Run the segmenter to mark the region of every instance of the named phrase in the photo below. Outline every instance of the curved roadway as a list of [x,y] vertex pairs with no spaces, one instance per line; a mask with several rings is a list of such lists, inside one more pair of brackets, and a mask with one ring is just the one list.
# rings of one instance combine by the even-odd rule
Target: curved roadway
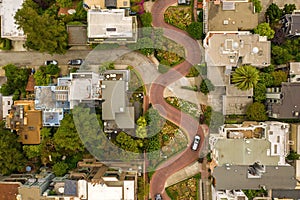
[[[195,64],[201,63],[201,51],[199,45],[196,40],[192,39],[187,33],[172,26],[164,22],[164,12],[168,7],[177,2],[177,0],[157,0],[154,4],[151,11],[153,19],[152,23],[154,27],[163,28],[165,36],[176,42],[184,47],[186,52],[186,60],[173,68],[166,73],[159,76],[152,84],[150,90],[150,101],[154,107],[158,110],[161,115],[178,126],[187,133],[189,144],[185,151],[174,157],[168,160],[158,167],[156,171],[153,175],[150,184],[150,194],[153,199],[156,193],[161,193],[164,199],[169,199],[164,189],[165,187],[165,183],[168,177],[179,170],[187,166],[199,158],[199,149],[203,148],[204,136],[202,128],[196,120],[189,115],[184,113],[167,103],[166,102],[163,96],[163,92],[168,85],[188,74],[190,67]],[[201,138],[201,140],[198,151],[192,151],[190,147],[194,137],[197,133]]]

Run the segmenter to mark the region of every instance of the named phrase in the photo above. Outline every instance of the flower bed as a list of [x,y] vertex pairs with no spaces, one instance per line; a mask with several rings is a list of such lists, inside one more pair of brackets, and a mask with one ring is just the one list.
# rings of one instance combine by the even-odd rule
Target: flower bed
[[186,31],[188,26],[192,23],[192,11],[191,6],[170,6],[166,11],[164,15],[165,22],[170,24],[178,28]]

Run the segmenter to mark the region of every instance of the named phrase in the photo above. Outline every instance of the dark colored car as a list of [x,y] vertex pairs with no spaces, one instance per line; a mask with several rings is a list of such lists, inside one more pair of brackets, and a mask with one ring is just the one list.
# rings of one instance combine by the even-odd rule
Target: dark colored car
[[155,196],[155,200],[163,200],[161,194],[156,194]]
[[83,59],[72,59],[74,60],[69,60],[68,63],[68,65],[81,65],[83,63]]
[[54,65],[58,65],[58,62],[55,60],[47,60],[47,62],[46,60],[44,64],[47,65],[53,64]]

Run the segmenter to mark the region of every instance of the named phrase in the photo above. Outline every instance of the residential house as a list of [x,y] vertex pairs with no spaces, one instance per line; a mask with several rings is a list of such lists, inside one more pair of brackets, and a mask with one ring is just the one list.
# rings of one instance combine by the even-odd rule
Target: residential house
[[103,9],[115,9],[126,8],[126,9],[130,8],[130,1],[128,0],[84,0],[84,5],[89,9],[96,9],[94,8]]
[[[134,108],[129,106],[126,94],[128,88],[129,74],[127,70],[112,70],[106,71],[101,75],[91,72],[87,72],[71,73],[71,82],[69,92],[70,108],[73,109],[75,105],[77,105],[82,102],[95,104],[97,102],[102,102],[102,120],[104,120],[104,127],[105,131],[109,132],[117,128],[123,129],[130,128],[128,129],[134,128]],[[81,91],[80,93],[77,91]]]
[[243,91],[237,89],[230,81],[232,72],[237,68],[243,65],[251,65],[257,67],[265,67],[270,64],[271,44],[266,38],[249,32],[240,32],[233,31],[224,33],[216,32],[209,32],[204,40],[203,45],[205,48],[205,59],[207,63],[207,78],[210,79],[213,84],[216,88],[215,91],[209,92],[208,99],[209,104],[213,106],[214,110],[221,111],[224,115],[237,114],[245,114],[247,106],[252,103],[253,90]]
[[19,29],[14,18],[15,15],[18,9],[20,9],[24,1],[25,0],[14,0],[13,3],[9,0],[1,0],[0,3],[0,10],[1,26],[0,31],[1,29],[1,38],[6,38],[12,40],[25,40],[26,37],[22,29]]
[[0,108],[1,109],[0,116],[0,120],[1,120],[5,119],[7,115],[8,115],[12,105],[13,105],[13,97],[11,96],[2,96],[2,94],[0,94],[0,105],[3,105]]
[[10,129],[17,132],[17,133],[20,137],[20,141],[24,144],[40,144],[40,130],[42,127],[42,115],[41,111],[37,110],[34,109],[34,101],[23,100],[19,100],[14,102],[14,104],[11,109],[9,115],[7,115],[6,120],[6,128]]
[[[213,160],[211,167],[215,180],[214,185],[215,190],[255,189],[265,188],[270,189],[276,189],[283,188],[288,189],[295,188],[296,184],[295,172],[294,168],[286,163],[285,158],[289,152],[289,146],[291,143],[289,139],[289,124],[278,122],[273,122],[245,122],[242,124],[226,124],[220,127],[219,134],[211,134],[209,141],[211,147],[212,153],[211,155]],[[228,181],[227,177],[230,177],[230,181]]]
[[295,37],[300,36],[300,10],[296,10],[291,14],[287,14],[282,17],[281,21],[282,25],[282,29],[286,37],[290,37],[291,38]]
[[296,82],[300,82],[300,62],[290,62],[289,65],[289,82],[293,83]]
[[290,82],[282,82],[281,87],[267,88],[266,98],[267,100],[267,110],[269,117],[279,119],[299,119],[300,117],[300,83],[296,82],[288,83]]
[[251,30],[255,28],[258,24],[258,13],[255,12],[255,8],[252,2],[245,0],[240,1],[226,0],[215,0],[211,1],[204,1],[204,29],[206,34],[210,31],[220,31],[218,32],[234,31]]
[[68,98],[69,92],[69,86],[70,78],[68,77],[64,77],[62,78],[58,78],[58,82],[57,86],[36,86],[34,87],[35,95],[35,109],[38,110],[42,111],[43,125],[44,126],[60,126],[60,122],[63,118],[64,114],[64,112],[67,112],[70,108],[70,103]]
[[109,42],[116,43],[133,43],[137,41],[137,23],[136,16],[128,16],[128,12],[125,11],[127,10],[121,9],[102,10],[98,9],[89,9],[87,15],[87,20],[88,24],[87,31],[88,39],[88,43],[111,43]]

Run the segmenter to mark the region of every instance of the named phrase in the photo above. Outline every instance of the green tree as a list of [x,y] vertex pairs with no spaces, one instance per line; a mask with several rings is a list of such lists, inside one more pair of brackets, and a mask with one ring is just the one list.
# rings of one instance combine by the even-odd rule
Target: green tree
[[129,135],[124,132],[121,132],[117,135],[116,140],[116,141],[119,145],[119,147],[126,151],[128,151],[138,153],[139,151],[139,146],[140,141],[136,140],[135,140]]
[[276,22],[275,21],[280,19],[282,15],[282,10],[274,3],[272,3],[267,9],[265,14],[266,16],[270,21],[270,23]]
[[260,13],[262,9],[262,6],[260,0],[252,0],[253,3],[255,7],[255,11],[256,13]]
[[72,6],[72,0],[56,0],[56,1],[59,5],[60,7],[64,8]]
[[233,72],[231,81],[233,82],[238,89],[244,90],[248,90],[254,87],[257,83],[259,79],[259,72],[256,68],[252,66],[246,65],[247,66],[242,66],[238,68]]
[[84,147],[78,134],[74,123],[72,115],[68,114],[65,114],[60,126],[54,135],[53,139],[54,141],[55,149],[63,155],[67,155],[72,156],[76,154],[84,151]]
[[203,37],[203,23],[201,22],[193,22],[187,27],[187,31],[190,35],[192,37],[195,39],[199,40],[200,39]]
[[58,162],[54,164],[52,168],[53,171],[56,176],[61,176],[65,175],[68,171],[68,164],[64,162]]
[[143,27],[151,27],[152,25],[152,14],[150,12],[146,12],[141,15],[140,16]]
[[107,70],[111,70],[115,69],[115,66],[113,62],[109,61],[105,62],[103,62],[99,67],[99,72],[102,73],[106,71]]
[[270,87],[274,85],[274,79],[272,75],[270,74],[272,73],[267,73],[261,72],[259,76],[259,83],[261,83],[265,85],[266,87]]
[[297,153],[298,152],[296,152],[292,150],[291,150],[288,156],[287,157],[288,160],[298,160],[300,157],[299,153],[298,155]]
[[257,102],[256,102],[252,104],[247,108],[246,115],[248,119],[249,120],[262,121],[266,121],[268,118],[266,113],[266,109],[264,105],[264,104]]
[[266,100],[266,85],[260,82],[254,87],[254,100],[258,102],[262,102]]
[[254,29],[254,33],[258,34],[262,36],[267,36],[268,39],[272,39],[274,37],[275,33],[275,31],[270,27],[269,23],[261,23]]
[[140,116],[142,117],[139,117],[137,121],[136,136],[140,138],[145,138],[147,135],[147,130],[146,128],[147,124],[146,120],[144,116]]
[[28,159],[39,158],[41,155],[41,145],[24,145],[23,147],[23,151]]
[[278,65],[285,64],[293,58],[293,57],[289,52],[288,50],[282,47],[278,46],[272,46],[272,52],[271,50],[272,55],[272,59],[273,63]]
[[145,115],[145,118],[147,122],[148,126],[148,131],[147,129],[148,136],[152,137],[154,135],[158,134],[162,129],[164,125],[165,120],[161,117],[158,111],[158,110],[155,109],[151,107],[151,108],[148,109]]
[[43,13],[39,13],[39,9],[37,4],[31,0],[26,0],[23,4],[21,9],[18,10],[15,16],[16,23],[23,29],[27,36],[25,46],[31,49],[40,51],[41,52],[57,53],[62,54],[66,52],[67,44],[67,34],[65,24],[56,19],[56,16],[49,15],[47,12]]
[[75,12],[74,17],[73,19],[78,21],[82,21],[86,22],[87,18],[87,12],[84,8],[83,5],[83,1],[80,1],[77,5],[76,10],[76,14]]
[[283,14],[292,14],[293,11],[296,10],[296,5],[294,4],[285,4],[283,10]]
[[21,145],[18,141],[18,136],[14,133],[8,130],[4,130],[4,124],[5,123],[1,122],[0,129],[0,173],[4,175],[7,175],[20,170],[24,167],[25,159],[24,161],[24,156],[22,153],[22,149]]
[[206,95],[211,91],[212,91],[216,88],[214,86],[209,79],[203,79],[200,85],[200,91]]
[[287,75],[288,77],[287,73],[281,70],[279,71],[275,71],[270,74],[272,75],[274,80],[274,84],[272,85],[277,86],[281,86],[282,81],[283,82],[287,82]]

